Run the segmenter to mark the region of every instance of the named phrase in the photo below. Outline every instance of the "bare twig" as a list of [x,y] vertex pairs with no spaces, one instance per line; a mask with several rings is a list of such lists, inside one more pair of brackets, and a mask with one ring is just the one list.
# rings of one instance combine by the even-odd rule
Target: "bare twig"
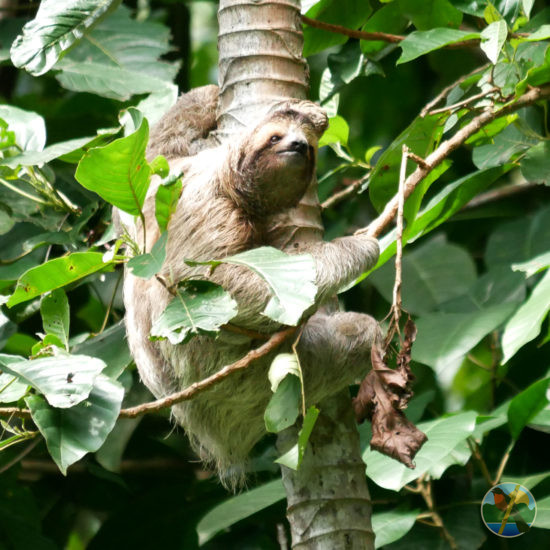
[[[357,39],[368,41],[381,41],[391,43],[398,43],[405,39],[407,36],[378,32],[360,31],[337,25],[327,23],[302,15],[302,22],[311,27],[346,36]],[[445,49],[454,49],[468,47],[475,47],[480,43],[480,39],[471,39],[449,44],[443,47]]]
[[492,88],[484,92],[479,93],[469,97],[457,103],[429,111],[429,115],[437,114],[445,112],[450,111],[464,107],[474,102],[498,91],[499,91],[499,87],[492,87]]
[[494,480],[493,481],[493,486],[499,483],[511,454],[511,452],[516,442],[512,441],[507,448],[502,458],[500,463]]
[[435,506],[435,503],[433,497],[431,480],[425,476],[422,476],[417,482],[418,489],[430,513],[431,518],[435,527],[439,528],[443,537],[447,542],[451,550],[458,550],[458,545],[453,537],[446,528],[440,515]]
[[[119,418],[134,418],[152,412],[156,412],[180,402],[192,399],[198,394],[216,385],[235,372],[246,368],[254,361],[264,356],[276,348],[295,333],[299,327],[290,327],[271,335],[268,341],[257,348],[249,351],[244,357],[233,363],[224,367],[213,375],[197,382],[173,394],[157,400],[121,410],[119,414]],[[20,409],[16,407],[4,407],[0,409],[0,416],[12,416],[22,418],[30,418],[30,411],[27,409]]]
[[369,32],[356,30],[337,25],[327,23],[304,16],[302,16],[302,21],[309,26],[315,28],[338,34],[341,34],[353,38],[369,41],[382,41],[390,43],[399,43],[406,37],[402,35],[397,35],[380,32]]
[[487,466],[484,459],[482,455],[478,444],[473,437],[470,437],[466,440],[469,447],[473,457],[478,464],[480,468],[482,474],[484,478],[488,485],[492,486],[494,484]]
[[[506,104],[496,111],[490,108],[474,118],[449,139],[440,144],[425,160],[425,166],[419,166],[406,180],[404,194],[405,198],[409,197],[416,187],[428,174],[471,136],[484,126],[496,119],[516,111],[537,101],[550,97],[550,86],[532,88],[521,97]],[[379,236],[382,232],[393,220],[397,214],[399,198],[396,194],[386,205],[382,213],[365,228],[358,231],[374,237]]]
[[224,379],[236,371],[247,368],[251,363],[275,349],[288,338],[292,336],[296,331],[298,327],[290,327],[271,335],[270,339],[259,347],[250,351],[243,357],[234,363],[224,367],[212,376],[192,384],[186,388],[162,399],[121,410],[119,417],[132,418],[151,412],[155,412],[183,401],[190,400],[198,394],[218,384]]
[[465,205],[462,210],[475,208],[480,206],[524,192],[540,186],[538,183],[524,182],[510,185],[485,192],[475,197]]
[[388,346],[396,331],[401,342],[401,337],[399,328],[399,324],[402,307],[402,298],[401,294],[402,278],[402,257],[403,249],[402,240],[404,221],[404,186],[406,178],[406,173],[407,161],[410,151],[406,145],[402,145],[402,156],[399,179],[398,194],[397,226],[396,233],[395,279],[393,293],[392,308],[391,306],[392,317],[386,338],[386,346]]
[[323,202],[320,206],[323,210],[334,206],[357,192],[368,178],[368,174],[360,179],[354,181],[349,185],[342,190],[334,194]]
[[420,114],[421,117],[425,117],[439,102],[446,98],[451,91],[457,86],[472,76],[481,71],[486,69],[490,64],[486,64],[482,66],[475,69],[469,73],[461,77],[446,87],[433,99],[423,108]]

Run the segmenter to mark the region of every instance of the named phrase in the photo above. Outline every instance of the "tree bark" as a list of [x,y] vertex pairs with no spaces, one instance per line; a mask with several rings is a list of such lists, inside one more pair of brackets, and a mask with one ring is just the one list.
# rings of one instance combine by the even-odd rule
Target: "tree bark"
[[[293,548],[303,550],[373,550],[374,538],[371,526],[371,505],[349,393],[344,391],[320,403],[321,410],[302,464],[297,472],[282,466],[283,479],[288,501],[287,515],[291,528]],[[305,99],[308,88],[308,68],[302,54],[303,38],[301,25],[299,0],[268,0],[261,2],[250,0],[219,0],[219,75],[220,97],[218,108],[218,134],[222,140],[243,127],[251,127],[276,103],[288,98]],[[323,230],[316,181],[300,202],[280,223],[276,233],[269,235],[270,244],[282,249],[291,248],[294,242],[322,240]],[[278,447],[282,454],[296,443],[298,430],[295,426],[279,434]]]

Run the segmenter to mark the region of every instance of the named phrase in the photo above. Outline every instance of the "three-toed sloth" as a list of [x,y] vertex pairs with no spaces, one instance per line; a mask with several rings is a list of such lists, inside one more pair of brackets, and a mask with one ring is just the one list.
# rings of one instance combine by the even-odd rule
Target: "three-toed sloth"
[[[148,156],[162,154],[168,158],[173,168],[184,172],[182,196],[168,226],[167,256],[159,277],[171,284],[190,278],[207,278],[223,286],[238,303],[238,314],[230,323],[250,331],[273,333],[282,327],[261,314],[270,298],[268,286],[261,278],[245,267],[221,263],[212,273],[206,267],[189,267],[184,260],[204,261],[222,258],[263,245],[273,245],[276,224],[316,185],[315,172],[317,143],[327,124],[325,112],[309,101],[287,101],[278,105],[251,130],[247,130],[220,145],[213,144],[207,134],[215,127],[216,87],[198,88],[183,96],[172,110],[152,129]],[[156,397],[166,396],[214,373],[243,357],[248,351],[263,342],[223,328],[217,337],[195,336],[188,343],[175,345],[166,340],[149,339],[151,327],[173,297],[158,279],[140,279],[127,271],[124,286],[127,330],[130,347],[143,381]],[[288,343],[192,399],[173,406],[173,415],[184,428],[198,454],[216,467],[222,480],[229,484],[241,481],[248,453],[265,432],[263,415],[271,394],[267,371],[275,355],[289,349]],[[378,326],[372,318],[363,314],[328,311],[313,314],[305,325],[297,348],[304,377],[306,402],[313,404],[364,376],[369,367],[371,344],[378,335]],[[293,242],[289,253],[310,253],[316,263],[317,306],[325,303],[339,290],[375,264],[378,256],[378,243],[363,234],[325,242]],[[152,182],[144,209],[148,251],[160,235],[154,214],[154,196],[159,183]]]

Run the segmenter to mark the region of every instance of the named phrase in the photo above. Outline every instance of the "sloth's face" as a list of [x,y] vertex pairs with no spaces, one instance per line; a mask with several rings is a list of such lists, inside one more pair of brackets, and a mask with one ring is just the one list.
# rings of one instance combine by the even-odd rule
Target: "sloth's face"
[[244,177],[244,188],[239,191],[250,199],[250,210],[259,215],[274,213],[291,207],[296,206],[310,184],[315,166],[316,150],[318,138],[312,125],[305,120],[277,116],[256,130],[252,135],[253,137],[242,154],[239,168]]

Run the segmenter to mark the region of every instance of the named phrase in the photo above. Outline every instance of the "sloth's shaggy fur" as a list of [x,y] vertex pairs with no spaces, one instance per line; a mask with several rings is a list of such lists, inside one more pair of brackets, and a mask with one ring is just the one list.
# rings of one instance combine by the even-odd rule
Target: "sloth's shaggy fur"
[[[197,89],[192,102],[186,97],[176,105],[173,117],[183,129],[176,137],[166,118],[152,134],[161,144],[154,142],[149,151],[150,156],[165,152],[170,158],[184,152],[196,153],[191,158],[175,159],[171,164],[185,173],[182,195],[168,228],[167,256],[160,276],[172,284],[188,277],[206,277],[205,268],[187,266],[182,259],[204,260],[217,259],[270,243],[273,227],[284,213],[297,204],[307,190],[315,186],[315,160],[318,139],[326,127],[326,116],[320,108],[308,101],[290,101],[278,106],[252,130],[222,145],[197,152],[192,149],[203,139],[202,147],[208,143],[208,130],[213,128],[211,119],[203,120],[185,111],[201,94]],[[266,372],[275,355],[286,350],[282,347],[193,399],[174,406],[173,414],[186,431],[194,447],[203,459],[215,465],[223,482],[233,486],[242,481],[245,461],[252,447],[265,433],[263,414],[271,394]],[[128,340],[142,379],[156,397],[165,396],[208,376],[239,359],[259,343],[246,336],[223,330],[217,339],[199,335],[184,345],[172,345],[167,341],[150,341],[150,328],[173,297],[155,278],[145,280],[126,273],[124,288]],[[356,313],[333,312],[313,314],[305,326],[298,347],[308,403],[315,403],[362,377],[368,368],[371,344],[378,334],[378,326],[370,316]],[[317,304],[324,303],[339,289],[352,281],[376,262],[378,255],[377,241],[365,236],[352,236],[328,242],[299,243],[288,252],[309,252],[316,261]],[[264,332],[275,332],[281,327],[261,314],[271,295],[262,279],[244,267],[221,264],[209,278],[229,291],[238,304],[239,313],[232,323],[238,326]],[[152,183],[144,209],[149,250],[159,235],[154,215],[154,198],[158,183]],[[214,97],[210,86],[204,94],[203,106]],[[194,145],[188,146],[189,136],[195,136]],[[138,226],[135,234],[139,242],[141,230]]]

